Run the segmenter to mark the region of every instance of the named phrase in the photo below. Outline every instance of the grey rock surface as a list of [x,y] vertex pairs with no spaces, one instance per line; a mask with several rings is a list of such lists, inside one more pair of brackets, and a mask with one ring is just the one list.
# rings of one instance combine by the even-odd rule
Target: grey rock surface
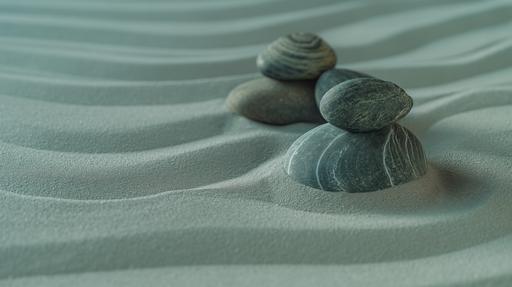
[[407,115],[411,109],[413,104],[413,100],[404,90],[394,83],[373,78],[358,78],[356,79],[348,80],[337,85],[328,90],[321,100],[319,108],[323,116],[329,123],[343,129],[354,132],[366,132],[380,129],[389,125],[397,121]]
[[335,66],[336,62],[336,56],[334,51],[328,44],[315,34],[309,33],[298,32],[279,38],[264,49],[257,57],[257,66],[261,73],[269,77],[280,80],[296,80],[315,79],[319,77],[322,72]]
[[226,101],[229,110],[253,120],[270,124],[281,125],[299,122],[324,122],[314,101],[314,82],[310,81],[280,81],[264,77],[253,80],[243,83],[233,89],[230,93]]
[[319,106],[321,99],[330,88],[345,81],[357,78],[369,78],[373,77],[367,74],[352,70],[339,68],[335,68],[326,71],[321,74],[316,83],[315,88],[315,99],[318,106]]
[[311,187],[328,191],[363,192],[375,191],[406,183],[420,177],[426,173],[427,169],[426,159],[420,142],[409,130],[397,124],[392,125],[381,130],[369,133],[350,133],[328,123],[310,130],[295,141],[289,149],[285,157],[284,167],[287,174],[298,182]]

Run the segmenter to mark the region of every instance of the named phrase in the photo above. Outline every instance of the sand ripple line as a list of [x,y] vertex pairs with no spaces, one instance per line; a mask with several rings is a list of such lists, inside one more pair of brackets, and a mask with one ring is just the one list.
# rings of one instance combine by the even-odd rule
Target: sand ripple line
[[418,131],[423,131],[427,129],[437,122],[449,117],[453,117],[466,112],[483,109],[491,107],[512,106],[512,88],[489,88],[485,90],[473,90],[455,93],[424,103],[416,107],[411,115],[411,119],[410,123],[416,126]]
[[[222,133],[225,123],[226,114],[223,107],[223,101],[206,101],[198,103],[163,107],[123,107],[106,109],[101,107],[89,107],[43,104],[37,101],[17,100],[4,97],[4,104],[0,106],[0,119],[4,124],[0,126],[0,141],[45,150],[99,153],[138,151],[172,146],[217,135]],[[33,114],[31,118],[24,118],[22,114]],[[49,113],[39,111],[46,106]],[[149,113],[154,116],[148,118]],[[191,134],[191,130],[197,131]]]
[[[200,22],[225,20],[276,14],[293,11],[307,9],[337,2],[333,0],[301,1],[283,1],[261,0],[259,1],[232,1],[220,2],[222,1],[196,3],[192,2],[173,3],[165,2],[152,3],[152,5],[125,2],[121,3],[112,2],[108,3],[73,2],[65,1],[56,2],[48,1],[23,1],[12,3],[0,3],[0,11],[11,14],[20,14],[54,16],[64,15],[78,18],[95,19],[112,19],[136,21],[168,21],[168,20],[189,22],[194,21]],[[188,3],[190,6],[183,5]]]
[[0,64],[7,66],[15,66],[29,70],[72,75],[92,79],[96,78],[101,79],[147,81],[182,80],[243,74],[254,69],[254,58],[243,56],[241,58],[233,57],[213,59],[204,59],[189,61],[169,59],[165,60],[110,57],[102,57],[64,53],[33,51],[23,51],[23,49],[8,49],[0,47],[0,51],[5,57],[0,58]]
[[[379,39],[366,43],[354,45],[350,45],[350,41],[346,39],[344,43],[333,43],[334,47],[344,47],[339,51],[343,53],[349,63],[372,60],[401,54],[435,42],[465,33],[475,32],[481,30],[510,22],[509,16],[512,12],[512,6],[503,4],[498,6],[494,5],[481,5],[481,7],[473,7],[468,12],[465,8],[464,12],[457,15],[447,14],[444,21],[435,20],[418,26],[412,25],[405,27],[400,26],[387,32]],[[336,32],[325,32],[326,39],[343,39],[343,37],[336,37]],[[377,28],[370,25],[368,29]],[[419,33],[423,37],[416,37]],[[401,45],[394,45],[399,42]]]
[[168,191],[193,188],[231,179],[246,173],[285,149],[287,145],[294,138],[281,138],[257,132],[253,133],[219,136],[171,148],[143,152],[120,154],[88,154],[66,153],[36,150],[5,144],[0,144],[2,162],[16,162],[16,165],[0,165],[0,190],[28,195],[74,199],[112,199],[140,197]]
[[400,84],[410,88],[426,87],[434,85],[439,85],[456,81],[486,73],[490,73],[510,67],[510,62],[503,60],[512,57],[512,46],[507,45],[497,49],[493,49],[491,53],[481,53],[473,57],[469,57],[463,60],[454,61],[450,62],[446,61],[424,65],[426,64],[412,66],[377,68],[366,67],[365,71],[375,75],[387,75],[388,78],[400,79]]
[[172,105],[188,103],[194,103],[225,98],[231,89],[240,83],[255,77],[254,75],[231,77],[212,78],[188,81],[144,82],[97,81],[85,79],[60,79],[56,77],[17,75],[9,71],[9,73],[0,73],[0,94],[8,95],[12,97],[30,99],[46,102],[52,102],[64,104],[99,106],[153,106]]
[[[94,26],[94,21],[84,26],[84,21],[77,23],[76,21],[60,22],[50,19],[38,21],[33,17],[14,19],[4,16],[3,21],[0,17],[0,35],[13,37],[38,38],[43,34],[45,39],[65,39],[69,41],[105,43],[121,45],[141,45],[154,47],[192,48],[196,47],[209,48],[256,44],[268,42],[280,35],[290,32],[290,27],[294,27],[294,31],[300,30],[315,31],[322,30],[331,27],[358,21],[363,18],[420,8],[425,5],[433,5],[426,2],[418,3],[405,3],[389,3],[381,5],[371,5],[360,8],[347,7],[347,5],[336,4],[331,7],[321,7],[314,10],[308,10],[278,15],[270,19],[263,19],[259,17],[252,22],[248,21],[241,26],[230,23],[219,26],[218,30],[212,30],[214,26],[196,25],[195,34],[193,29],[187,29],[186,34],[178,34],[172,35],[168,27],[163,28],[158,32],[153,25],[148,25],[148,29],[144,30],[140,24],[130,28],[117,25],[102,25]],[[234,28],[246,30],[239,31]],[[177,34],[184,31],[176,31]]]
[[[148,59],[134,59],[103,57],[94,56],[91,58],[86,55],[69,53],[59,54],[55,52],[27,51],[20,49],[8,49],[0,48],[7,57],[0,59],[0,63],[7,65],[13,65],[24,59],[31,58],[31,62],[27,62],[27,69],[31,69],[35,62],[45,72],[73,74],[80,77],[122,80],[134,80],[159,81],[169,79],[179,80],[242,74],[254,70],[254,57],[243,56],[239,59],[232,57],[225,59],[219,58],[212,61],[204,59],[189,61],[184,61]],[[410,87],[435,84],[461,79],[487,71],[487,72],[508,67],[509,63],[500,59],[512,58],[512,46],[509,40],[458,59],[431,62],[427,66],[423,63],[412,64],[403,62],[403,66],[389,65],[385,68],[372,68],[371,63],[361,67],[376,75],[385,74],[389,77],[400,78],[403,84]],[[76,69],[77,66],[84,67],[84,69]],[[442,72],[438,71],[441,65]],[[431,72],[436,69],[436,73]]]

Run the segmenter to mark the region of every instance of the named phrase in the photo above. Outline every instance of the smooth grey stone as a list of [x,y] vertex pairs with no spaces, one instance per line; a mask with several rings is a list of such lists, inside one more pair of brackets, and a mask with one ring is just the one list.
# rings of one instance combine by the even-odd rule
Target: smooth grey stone
[[393,83],[373,78],[358,78],[343,82],[333,87],[326,92],[321,101],[319,108],[324,118],[331,124],[343,129],[354,132],[366,132],[380,129],[397,121],[407,115],[411,109],[413,104],[412,98],[401,88]]
[[233,89],[230,93],[227,99],[227,105],[230,111],[237,113],[253,120],[270,124],[281,125],[299,122],[325,122],[321,116],[314,101],[314,83],[311,81],[289,82],[285,82],[263,77],[243,83]]
[[257,66],[262,74],[275,79],[282,80],[294,80],[315,79],[319,77],[322,72],[335,66],[336,62],[336,56],[334,51],[328,44],[315,34],[309,33],[298,32],[279,38],[264,49],[257,57]]
[[316,83],[315,88],[315,101],[319,107],[321,99],[328,90],[334,86],[343,82],[349,80],[357,78],[369,78],[373,77],[367,74],[347,69],[334,68],[326,71],[321,74]]
[[412,133],[402,126],[395,124],[375,132],[365,133],[350,133],[327,123],[310,130],[295,141],[289,149],[285,157],[285,170],[288,175],[300,183],[312,187],[328,191],[363,192],[375,191],[406,183],[420,177],[426,173],[427,169],[426,159],[420,142]]

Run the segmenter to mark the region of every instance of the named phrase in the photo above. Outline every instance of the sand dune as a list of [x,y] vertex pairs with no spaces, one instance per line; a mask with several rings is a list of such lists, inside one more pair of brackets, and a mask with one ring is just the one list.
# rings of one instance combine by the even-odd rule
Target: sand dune
[[[351,286],[507,286],[512,280],[512,193],[512,80],[512,4],[508,1],[346,1],[161,1],[122,1],[0,0],[0,230],[0,286],[48,286],[63,285],[126,286],[182,284],[203,285],[311,286],[347,284]],[[315,125],[303,123],[279,127],[252,122],[227,112],[223,99],[235,85],[256,77],[255,56],[261,48],[278,36],[294,31],[313,31],[324,37],[339,54],[338,66],[356,69],[401,84],[416,102],[410,115],[401,122],[422,140],[430,165],[428,175],[419,180],[383,191],[361,194],[320,192],[296,183],[283,174],[283,156],[290,144]]]

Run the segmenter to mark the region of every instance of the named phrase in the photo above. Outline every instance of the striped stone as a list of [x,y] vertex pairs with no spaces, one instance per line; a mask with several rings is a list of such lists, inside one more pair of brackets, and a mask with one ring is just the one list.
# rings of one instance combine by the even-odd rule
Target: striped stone
[[381,130],[369,133],[350,133],[327,123],[311,130],[296,140],[289,149],[285,158],[284,167],[287,174],[298,182],[311,187],[328,191],[365,192],[380,190],[409,182],[418,178],[425,174],[427,170],[426,159],[420,142],[409,130],[397,124],[392,125]]
[[300,80],[315,79],[319,77],[322,72],[335,66],[336,62],[336,56],[334,51],[328,44],[315,34],[298,32],[282,37],[273,42],[260,53],[257,58],[257,66],[261,73],[268,77],[280,80]]

